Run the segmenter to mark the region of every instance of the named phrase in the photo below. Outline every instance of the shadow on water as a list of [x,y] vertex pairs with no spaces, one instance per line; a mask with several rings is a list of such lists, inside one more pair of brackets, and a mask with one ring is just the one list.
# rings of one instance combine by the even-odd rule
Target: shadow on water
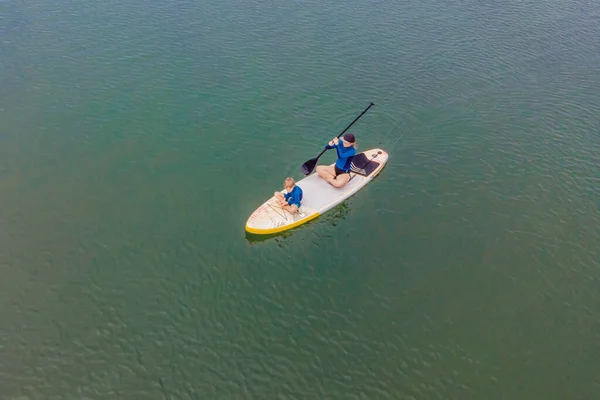
[[277,241],[287,239],[293,236],[297,232],[302,229],[306,229],[311,226],[318,226],[318,224],[325,224],[331,227],[335,227],[347,215],[350,210],[350,208],[346,200],[324,214],[306,223],[286,231],[265,235],[254,234],[247,232],[245,232],[246,239],[250,245],[261,243],[273,239]]

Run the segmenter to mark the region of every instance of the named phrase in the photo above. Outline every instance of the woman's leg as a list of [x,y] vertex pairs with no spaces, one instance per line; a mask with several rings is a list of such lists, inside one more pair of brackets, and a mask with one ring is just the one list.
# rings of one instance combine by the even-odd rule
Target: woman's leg
[[338,188],[342,187],[348,183],[350,179],[350,175],[347,173],[343,173],[334,178],[335,179],[328,180],[329,183]]
[[342,187],[348,183],[350,179],[350,175],[348,173],[344,173],[336,176],[335,166],[317,166],[316,171],[319,176],[328,182],[335,187]]
[[321,165],[316,167],[316,171],[318,175],[322,178],[326,180],[333,179],[335,178],[335,171],[334,166],[329,166]]

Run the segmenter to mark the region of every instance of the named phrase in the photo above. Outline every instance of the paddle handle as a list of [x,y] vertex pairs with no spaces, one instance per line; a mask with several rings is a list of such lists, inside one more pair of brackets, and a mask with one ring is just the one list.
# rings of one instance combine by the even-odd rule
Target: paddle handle
[[374,104],[372,101],[369,106],[358,116],[352,122],[337,136],[338,138],[342,136],[348,129],[364,115]]
[[[341,137],[344,133],[362,117],[374,104],[375,103],[371,102],[368,107],[350,123],[338,136],[337,134],[337,138]],[[326,147],[317,157],[318,158],[320,158],[321,154],[322,156],[327,149]]]

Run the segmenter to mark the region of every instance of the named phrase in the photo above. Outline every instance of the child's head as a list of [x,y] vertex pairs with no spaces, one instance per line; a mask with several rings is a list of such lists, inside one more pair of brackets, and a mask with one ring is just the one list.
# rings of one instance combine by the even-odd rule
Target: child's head
[[289,191],[293,189],[295,185],[295,182],[293,178],[289,177],[287,177],[284,181],[284,188]]

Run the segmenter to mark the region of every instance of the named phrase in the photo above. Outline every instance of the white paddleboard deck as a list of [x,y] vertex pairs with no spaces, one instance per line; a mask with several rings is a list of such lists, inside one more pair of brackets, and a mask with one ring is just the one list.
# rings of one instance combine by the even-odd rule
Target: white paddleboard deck
[[368,171],[368,175],[350,172],[351,180],[341,188],[336,188],[314,173],[295,183],[303,190],[303,198],[299,211],[293,214],[286,211],[281,208],[274,196],[265,202],[252,213],[246,223],[246,231],[256,234],[270,234],[284,231],[303,224],[317,217],[342,202],[362,188],[374,178],[384,167],[388,159],[388,154],[383,150],[376,148],[357,153],[357,157],[363,153],[370,161],[369,165],[364,168]]

